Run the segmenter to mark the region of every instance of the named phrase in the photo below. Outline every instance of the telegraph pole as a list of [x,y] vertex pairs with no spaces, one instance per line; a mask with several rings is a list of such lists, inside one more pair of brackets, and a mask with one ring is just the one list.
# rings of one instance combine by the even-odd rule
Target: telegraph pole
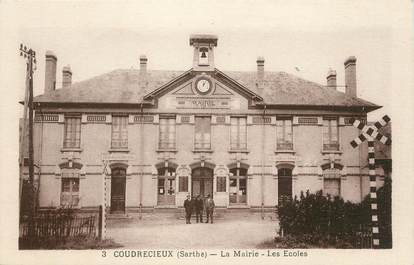
[[[25,101],[27,98],[27,102],[25,102],[25,113],[29,108],[29,113],[28,117],[29,125],[28,127],[29,131],[29,143],[29,177],[30,197],[29,226],[29,235],[33,230],[33,219],[36,209],[35,195],[34,174],[34,161],[33,138],[33,73],[35,69],[36,59],[35,55],[36,55],[35,51],[27,47],[20,43],[20,55],[26,59],[27,68],[26,83],[26,93],[28,94],[28,98],[25,97]],[[25,130],[21,133],[24,135],[22,139],[24,139],[25,135]],[[26,113],[23,115],[26,116]],[[26,123],[26,121],[23,122]]]

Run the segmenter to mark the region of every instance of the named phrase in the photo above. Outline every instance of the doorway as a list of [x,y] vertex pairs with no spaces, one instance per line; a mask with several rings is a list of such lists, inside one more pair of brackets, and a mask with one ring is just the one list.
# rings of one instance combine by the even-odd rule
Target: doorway
[[292,199],[292,169],[286,168],[282,168],[278,170],[278,204],[280,205],[283,201]]
[[195,196],[201,195],[204,199],[206,195],[210,195],[212,198],[213,196],[213,170],[209,168],[204,167],[200,167],[192,170],[192,188],[191,192],[192,196],[197,197]]
[[125,201],[126,179],[126,169],[124,168],[114,168],[113,170],[112,168],[111,185],[111,213],[125,213]]

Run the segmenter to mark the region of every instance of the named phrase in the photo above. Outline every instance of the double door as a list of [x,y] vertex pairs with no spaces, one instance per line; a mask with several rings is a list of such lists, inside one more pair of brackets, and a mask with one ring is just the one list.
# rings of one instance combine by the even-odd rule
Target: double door
[[199,195],[203,197],[204,198],[208,195],[213,196],[213,170],[209,168],[197,168],[192,171],[192,177],[191,194],[194,198],[195,197]]

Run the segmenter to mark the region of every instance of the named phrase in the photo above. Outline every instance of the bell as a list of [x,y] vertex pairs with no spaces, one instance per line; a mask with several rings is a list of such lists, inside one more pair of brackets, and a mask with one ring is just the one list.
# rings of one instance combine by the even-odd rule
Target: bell
[[201,58],[207,58],[206,53],[203,51],[201,55]]

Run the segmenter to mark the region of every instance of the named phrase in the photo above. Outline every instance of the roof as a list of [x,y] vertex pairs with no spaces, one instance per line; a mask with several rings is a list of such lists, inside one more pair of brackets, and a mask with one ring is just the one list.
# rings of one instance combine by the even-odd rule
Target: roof
[[[140,75],[140,71],[136,69],[120,69],[80,82],[74,83],[68,88],[60,89],[35,97],[34,102],[73,103],[95,103],[136,104],[142,102],[144,96],[170,82],[186,72],[182,71],[147,70],[146,78]],[[349,96],[344,93],[301,78],[285,72],[271,72],[265,71],[264,80],[261,86],[258,86],[256,78],[256,72],[221,72],[216,69],[216,72],[232,79],[247,89],[263,98],[265,104],[281,106],[302,106],[363,107],[366,111],[370,111],[380,108],[380,106],[367,101]]]

